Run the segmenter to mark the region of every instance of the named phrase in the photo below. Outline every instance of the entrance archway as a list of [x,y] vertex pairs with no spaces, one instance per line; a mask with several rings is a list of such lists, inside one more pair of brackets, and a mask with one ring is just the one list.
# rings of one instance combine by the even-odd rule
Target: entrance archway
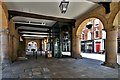
[[[80,54],[84,57],[88,57],[89,58],[96,59],[100,60],[105,61],[105,54],[104,56],[105,52],[105,46],[106,32],[104,28],[105,28],[103,23],[100,19],[96,18],[90,18],[85,20],[84,20],[78,28],[76,34],[78,41],[77,40],[79,47],[79,53],[89,53],[87,54]],[[90,54],[91,53],[93,54]],[[97,57],[98,56],[100,57]]]
[[93,17],[94,18],[88,18],[83,21],[79,26],[77,29],[75,34],[78,35],[80,35],[81,34],[83,29],[89,21],[95,19],[99,19],[102,24],[104,29],[105,29],[106,23],[106,22],[101,21],[101,19]]
[[29,41],[26,46],[26,55],[29,56],[34,55],[32,56],[36,55],[37,57],[37,51],[38,49],[37,44],[38,46],[37,42],[33,41]]
[[36,52],[38,48],[37,47],[37,43],[34,41],[30,41],[29,43],[28,41],[27,47],[27,51],[31,52],[33,50],[31,49],[35,49]]

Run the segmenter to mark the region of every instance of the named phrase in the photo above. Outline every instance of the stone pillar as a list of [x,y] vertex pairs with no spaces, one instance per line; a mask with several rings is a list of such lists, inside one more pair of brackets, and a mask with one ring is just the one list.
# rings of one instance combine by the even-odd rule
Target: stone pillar
[[8,50],[9,46],[8,45],[8,37],[9,39],[8,34],[8,30],[6,29],[2,29],[0,30],[1,38],[1,45],[0,46],[1,50],[0,54],[1,52],[1,60],[2,64],[9,63],[9,57],[8,52],[9,48]]
[[75,46],[76,44],[75,49],[76,47],[75,51],[76,49],[74,57],[77,58],[82,58],[81,54],[80,56],[81,51],[81,47],[80,44],[81,46],[80,41],[80,35],[76,35],[78,36],[75,36]]
[[76,49],[75,46],[76,48],[75,42],[75,38],[72,38],[72,56],[73,58],[76,51]]
[[109,31],[111,30],[107,31],[106,32],[106,48],[105,61],[103,65],[111,67],[115,67],[113,68],[117,67],[117,30],[115,31],[116,30]]
[[72,44],[71,42],[72,46],[72,52],[71,56],[74,57],[75,51],[75,32],[73,27],[72,32],[72,37],[71,35],[72,39]]

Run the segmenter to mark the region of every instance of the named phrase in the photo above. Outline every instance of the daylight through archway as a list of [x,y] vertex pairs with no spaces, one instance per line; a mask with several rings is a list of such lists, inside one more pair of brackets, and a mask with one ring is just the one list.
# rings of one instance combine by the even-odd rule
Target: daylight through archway
[[80,31],[82,32],[78,32],[80,36],[80,48],[82,57],[91,58],[91,59],[95,59],[103,61],[105,61],[105,45],[106,35],[106,31],[104,29],[103,23],[97,18],[92,18],[88,19],[84,21],[83,22],[82,24],[85,22],[84,26],[83,24],[81,29]]

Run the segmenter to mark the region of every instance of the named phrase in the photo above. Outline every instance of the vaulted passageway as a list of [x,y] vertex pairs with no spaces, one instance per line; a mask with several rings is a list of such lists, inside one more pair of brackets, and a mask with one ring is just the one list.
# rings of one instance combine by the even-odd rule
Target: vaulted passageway
[[[5,1],[1,2],[0,0],[0,52],[2,62],[3,76],[5,78],[9,78],[10,76],[7,77],[6,74],[10,74],[12,72],[17,72],[16,70],[18,70],[19,66],[26,66],[20,71],[28,70],[28,72],[19,72],[21,73],[16,75],[16,76],[21,78],[25,78],[27,77],[21,74],[24,73],[30,76],[26,76],[32,78],[37,77],[32,75],[37,72],[34,73],[34,67],[39,67],[39,69],[44,70],[46,65],[50,67],[47,68],[48,72],[50,69],[51,73],[48,76],[57,74],[57,77],[62,77],[64,78],[63,74],[67,74],[67,73],[72,72],[78,73],[80,75],[76,76],[72,76],[73,78],[78,77],[82,78],[83,77],[90,78],[94,76],[96,79],[96,77],[100,77],[104,78],[109,77],[116,78],[118,73],[117,73],[116,69],[111,69],[114,68],[118,68],[119,66],[117,61],[117,57],[119,50],[119,13],[120,9],[119,2],[96,2],[84,0],[87,2],[83,2],[70,0],[70,1],[66,3],[68,4],[67,11],[61,13],[58,4],[59,6],[60,1],[50,2],[49,1],[43,2],[38,2],[36,1],[32,3],[30,2],[10,2]],[[90,52],[100,53],[104,53],[105,55],[105,62],[96,60],[85,58],[82,57],[81,52],[85,52],[92,53]],[[90,29],[92,20],[93,22],[97,19],[99,19],[100,24],[96,23],[96,25],[92,24],[92,26],[96,26],[95,31],[92,32],[93,27]],[[89,41],[92,39],[94,40],[93,45],[92,44],[88,42],[86,46],[84,45],[83,44],[85,39]],[[96,68],[102,69],[102,71],[108,71],[108,76],[96,70]],[[54,71],[53,67],[59,70],[63,70],[59,73],[55,72]],[[27,68],[29,64],[30,72],[33,68],[33,73],[29,75],[29,71]],[[94,72],[99,74],[95,74],[95,76],[90,74],[90,72]],[[105,37],[106,34],[106,39],[102,39],[102,32]],[[69,74],[71,75],[67,75],[68,79],[73,74],[71,73]],[[64,73],[63,68],[65,68],[67,72]],[[37,73],[40,75],[44,71],[42,71]],[[109,69],[111,73],[113,72],[114,74],[109,74]],[[38,76],[42,78],[47,76]],[[78,69],[83,71],[84,72],[79,71],[77,72]],[[86,36],[85,31],[88,32]],[[103,63],[104,66],[101,65],[101,62]],[[18,68],[15,70],[12,68],[16,68],[14,67]],[[39,65],[43,64],[43,66],[42,67]],[[9,72],[6,72],[7,68]],[[71,66],[67,68],[66,67],[66,66]],[[101,27],[96,27],[98,26],[103,26]],[[89,27],[87,28],[83,29],[85,28],[83,27]],[[96,35],[90,35],[92,34],[90,33],[94,34]],[[42,62],[39,64],[40,60]],[[98,76],[102,74],[104,75],[100,76]],[[35,42],[34,46],[32,43],[34,43]],[[33,63],[34,63],[36,64],[34,66]],[[111,68],[107,69],[109,68],[108,67],[113,67]],[[39,62],[35,63],[35,61]],[[56,62],[60,62],[60,64],[58,63]],[[85,73],[85,75],[81,74]],[[13,77],[13,73],[12,78],[17,77]],[[54,77],[56,76],[52,76],[52,78]],[[6,73],[4,73],[5,70]],[[33,5],[35,6],[30,6]],[[97,40],[100,39],[102,40]],[[40,54],[42,53],[43,55]],[[85,66],[85,71],[84,69]],[[72,69],[74,70],[69,70]],[[89,69],[88,71],[86,70]]]

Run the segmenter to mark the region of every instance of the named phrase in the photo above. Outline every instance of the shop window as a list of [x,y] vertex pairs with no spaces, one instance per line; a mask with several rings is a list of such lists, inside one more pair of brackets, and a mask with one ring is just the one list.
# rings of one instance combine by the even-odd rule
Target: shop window
[[87,45],[86,52],[91,53],[92,51],[92,42],[87,42]]
[[100,23],[99,19],[95,19],[94,26],[97,27],[99,26],[99,21]]
[[94,33],[94,38],[97,39],[99,38],[100,32],[98,30],[94,32],[95,34]]
[[62,51],[65,52],[70,52],[70,48],[71,50],[70,45],[71,45],[70,40],[70,36],[68,32],[65,32],[63,38],[62,47]]
[[96,31],[96,38],[100,37],[99,36],[98,31]]

